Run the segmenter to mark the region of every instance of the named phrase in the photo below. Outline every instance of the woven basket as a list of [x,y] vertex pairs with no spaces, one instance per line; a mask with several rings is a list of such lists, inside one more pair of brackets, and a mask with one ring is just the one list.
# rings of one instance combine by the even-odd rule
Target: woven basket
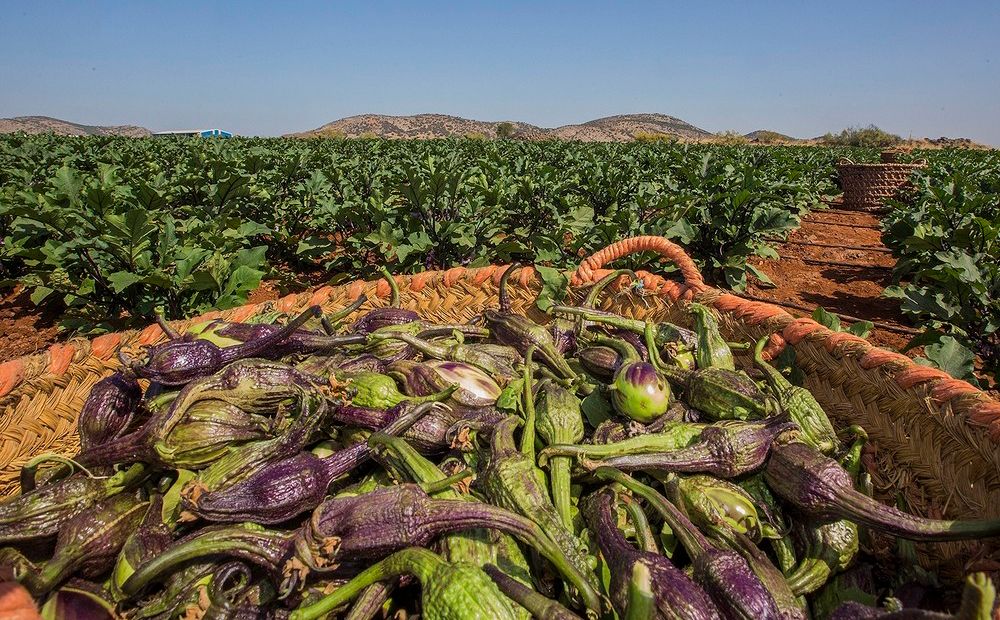
[[[921,163],[893,163],[861,164],[855,163],[848,159],[842,159],[837,166],[838,173],[843,191],[843,201],[845,208],[874,212],[883,210],[886,200],[895,197],[899,191],[908,185],[913,171],[925,165]],[[883,160],[895,160],[895,153],[887,152],[882,154]]]
[[[748,341],[772,334],[768,354],[776,354],[783,346],[793,346],[808,386],[840,429],[857,423],[868,431],[874,450],[866,453],[865,465],[874,478],[879,498],[892,504],[903,498],[911,511],[928,516],[958,518],[1000,518],[1000,404],[970,385],[929,367],[916,365],[906,356],[874,347],[865,340],[847,333],[835,333],[807,318],[795,318],[777,306],[747,300],[705,285],[696,266],[681,248],[661,237],[638,237],[617,242],[584,261],[571,277],[571,297],[579,301],[587,286],[610,272],[602,267],[618,258],[641,251],[655,251],[674,262],[684,281],[667,280],[644,271],[637,272],[645,283],[641,293],[626,287],[604,297],[603,308],[631,317],[691,325],[683,304],[692,299],[715,307],[728,340]],[[78,449],[75,421],[90,387],[119,366],[116,355],[118,348],[152,344],[165,339],[159,326],[54,345],[47,352],[0,364],[0,497],[16,493],[19,467],[31,457],[48,451],[71,456]],[[497,303],[498,282],[506,266],[492,266],[476,269],[459,268],[397,277],[402,305],[436,321],[466,321]],[[358,312],[383,304],[390,292],[386,281],[360,282],[323,288],[269,302],[216,313],[174,324],[178,329],[214,317],[240,321],[263,312],[295,312],[317,303],[327,311],[342,308],[363,293],[370,299]],[[1000,567],[996,540],[969,543],[923,544],[917,547],[921,564],[953,580],[970,569],[991,570]],[[542,284],[532,268],[525,268],[510,281],[513,308],[543,322],[547,319],[533,304]],[[742,353],[740,363],[750,365],[750,359]]]

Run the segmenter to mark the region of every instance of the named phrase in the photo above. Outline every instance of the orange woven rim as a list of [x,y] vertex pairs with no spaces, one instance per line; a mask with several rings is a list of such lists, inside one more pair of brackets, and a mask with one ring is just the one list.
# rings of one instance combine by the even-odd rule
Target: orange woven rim
[[[643,270],[637,272],[645,291],[677,300],[689,300],[708,291],[719,296],[710,303],[717,309],[727,313],[752,326],[779,318],[785,327],[772,335],[767,351],[772,357],[788,343],[795,345],[807,338],[820,341],[831,354],[844,345],[860,353],[859,362],[864,369],[883,367],[901,389],[906,390],[923,385],[928,388],[930,397],[940,404],[961,398],[970,422],[985,429],[992,441],[1000,444],[1000,403],[966,381],[956,379],[941,370],[916,364],[906,355],[878,348],[864,339],[845,332],[834,332],[809,318],[796,318],[780,307],[767,303],[748,300],[707,286],[694,262],[684,249],[663,237],[641,236],[622,240],[612,244],[584,260],[571,275],[570,284],[575,287],[593,283],[611,272],[604,266],[620,257],[651,250],[668,259],[678,268],[682,278],[681,283]],[[398,282],[407,282],[410,290],[418,292],[429,284],[450,287],[463,280],[476,285],[492,278],[496,283],[510,265],[493,265],[480,268],[456,268],[395,277]],[[0,365],[0,397],[7,395],[25,378],[31,360],[37,367],[39,355],[7,361]],[[53,344],[42,356],[47,356],[45,366],[48,373],[59,375],[64,374],[81,350],[73,342]],[[305,293],[288,295],[269,304],[278,311],[288,312],[303,305],[320,304],[329,299],[334,287],[324,286]],[[111,360],[121,341],[121,333],[112,333],[95,338],[90,342],[88,354]],[[378,297],[389,297],[391,288],[384,280],[369,282],[359,280],[347,285],[348,296],[356,297],[367,289]],[[153,323],[138,335],[138,344],[153,344],[165,338],[159,326]],[[252,304],[224,312],[228,320],[244,321],[262,307]],[[533,268],[525,267],[518,275],[517,281],[526,286],[537,277]],[[223,312],[213,311],[187,322],[205,321],[221,317]]]

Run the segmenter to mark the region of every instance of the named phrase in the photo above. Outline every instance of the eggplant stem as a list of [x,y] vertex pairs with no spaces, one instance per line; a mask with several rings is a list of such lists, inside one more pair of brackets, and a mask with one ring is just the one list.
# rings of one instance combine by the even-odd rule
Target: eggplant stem
[[514,579],[492,564],[486,564],[483,568],[484,572],[491,578],[503,594],[526,609],[535,618],[540,618],[550,620],[579,620],[579,616],[566,608],[560,603],[544,596],[533,589]]
[[392,275],[386,267],[383,264],[380,268],[380,273],[387,282],[390,288],[390,296],[389,307],[394,308],[398,308],[400,303],[400,297],[398,285]]
[[423,482],[418,484],[425,493],[432,496],[443,491],[451,489],[452,486],[474,475],[471,469],[465,469],[461,471],[436,481]]
[[535,345],[530,345],[526,351],[523,375],[523,393],[525,417],[524,431],[522,431],[521,452],[525,455],[534,463],[536,455],[535,444],[535,433],[536,415],[532,385],[533,381],[533,372],[532,367],[534,354],[536,350]]
[[88,478],[95,479],[105,479],[110,476],[97,476],[77,461],[54,453],[47,453],[34,457],[22,466],[20,474],[20,486],[22,494],[32,491],[36,488],[36,475],[38,466],[45,462],[57,462],[70,467],[70,474],[75,469],[84,473]]
[[657,543],[646,516],[639,504],[627,497],[624,506],[635,531],[637,541],[642,550],[651,553],[659,553]]
[[505,271],[502,276],[499,283],[498,298],[499,312],[507,314],[511,313],[511,307],[509,297],[507,290],[509,278],[511,277],[515,269],[520,269],[523,265],[519,262],[511,264]]
[[412,547],[397,552],[363,571],[329,595],[312,604],[296,608],[289,616],[289,620],[312,620],[323,617],[343,605],[351,601],[372,584],[406,574],[413,574],[422,583],[426,582],[435,568],[444,563],[442,559],[431,551],[417,547]]
[[632,574],[629,582],[627,610],[623,620],[651,620],[656,617],[656,601],[652,589],[652,578],[648,567],[642,562],[635,562],[632,567]]
[[287,338],[305,323],[309,318],[322,316],[320,306],[314,305],[306,309],[296,317],[279,330],[255,340],[221,349],[220,356],[223,363],[228,363],[241,358],[252,357]]
[[156,322],[167,337],[171,340],[179,339],[182,336],[168,324],[163,315],[157,312],[155,315]]

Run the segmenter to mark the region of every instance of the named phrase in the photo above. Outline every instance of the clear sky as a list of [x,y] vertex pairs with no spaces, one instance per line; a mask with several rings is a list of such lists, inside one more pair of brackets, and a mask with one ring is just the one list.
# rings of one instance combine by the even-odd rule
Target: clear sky
[[243,134],[273,135],[309,129],[340,117],[364,113],[407,114],[437,112],[485,120],[514,119],[552,127],[620,113],[657,112],[674,115],[710,131],[772,129],[803,138],[870,122],[901,135],[967,137],[1000,146],[1000,0],[879,2],[797,0],[786,2],[448,2],[429,0],[405,2],[182,2],[178,1],[74,2],[0,0],[0,116],[46,115],[89,124],[136,124],[156,129],[219,127]]

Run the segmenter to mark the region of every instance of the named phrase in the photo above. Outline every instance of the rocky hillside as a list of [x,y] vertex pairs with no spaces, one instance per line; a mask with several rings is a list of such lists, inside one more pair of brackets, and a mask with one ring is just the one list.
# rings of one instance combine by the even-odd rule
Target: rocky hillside
[[[353,116],[328,123],[316,129],[291,135],[302,137],[330,136],[345,137],[358,137],[366,134],[389,138],[433,138],[476,135],[496,137],[498,124],[506,121],[482,121],[437,114],[422,114],[409,116],[365,115]],[[514,127],[514,136],[524,139],[558,139],[588,141],[630,141],[639,136],[660,136],[693,139],[709,138],[711,134],[682,120],[664,114],[632,114],[608,117],[594,120],[585,123],[548,129],[517,121],[507,121]]]
[[89,126],[44,116],[22,116],[24,117],[4,118],[0,119],[0,133],[24,132],[29,134],[52,133],[62,135],[80,136],[95,135],[99,136],[110,135],[133,137],[145,137],[151,135],[151,131],[143,127],[127,125],[123,126]]

